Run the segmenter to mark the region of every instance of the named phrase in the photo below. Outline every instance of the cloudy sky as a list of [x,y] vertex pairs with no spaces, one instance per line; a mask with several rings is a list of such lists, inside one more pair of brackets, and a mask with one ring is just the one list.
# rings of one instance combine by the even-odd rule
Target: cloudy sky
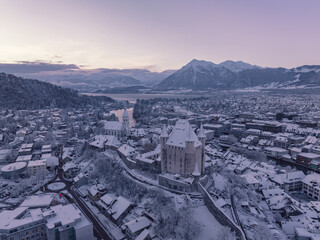
[[155,71],[180,68],[193,58],[208,60],[217,63],[227,60],[240,60],[261,66],[278,67],[292,67],[308,64],[320,64],[320,13],[320,0],[225,0],[221,1],[207,0],[199,0],[195,1],[187,0],[116,0],[112,1],[104,0],[0,0],[0,29],[1,33],[0,42],[0,63],[13,63],[21,61],[29,61],[62,62],[66,64],[74,64],[88,68],[145,68]]

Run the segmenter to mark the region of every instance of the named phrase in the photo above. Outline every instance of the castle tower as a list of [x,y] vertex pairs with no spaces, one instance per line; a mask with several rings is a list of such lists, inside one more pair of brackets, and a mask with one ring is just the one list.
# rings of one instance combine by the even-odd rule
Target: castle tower
[[186,146],[186,150],[187,154],[189,152],[194,152],[194,139],[192,137],[192,131],[193,131],[190,125],[187,131]]
[[[189,124],[188,130],[187,128],[187,133],[185,142],[186,146],[185,153],[184,170],[184,177],[188,177],[186,169],[194,169],[194,162],[196,157],[195,140],[193,136],[194,134],[193,130]],[[191,171],[192,173],[192,170]]]
[[166,172],[167,170],[167,156],[166,143],[168,139],[168,135],[166,125],[164,125],[162,129],[162,132],[160,136],[161,152],[161,160],[162,158],[161,165],[161,170],[162,172]]
[[205,171],[205,146],[206,136],[203,129],[202,122],[200,128],[198,135],[198,137],[202,144],[202,150],[200,164],[200,172],[203,174]]

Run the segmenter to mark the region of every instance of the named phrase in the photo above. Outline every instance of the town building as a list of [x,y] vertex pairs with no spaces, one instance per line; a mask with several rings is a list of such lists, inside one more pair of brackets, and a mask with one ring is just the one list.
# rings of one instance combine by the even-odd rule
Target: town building
[[275,183],[281,188],[285,190],[287,192],[301,191],[302,187],[302,179],[306,178],[305,177],[305,174],[301,171],[293,171],[295,172],[290,172],[286,173],[278,174],[271,178],[270,180]]
[[47,171],[46,164],[46,160],[37,160],[33,161],[29,161],[28,164],[28,171],[30,175],[35,176],[40,176],[44,177],[45,176]]
[[30,209],[27,207],[19,207],[13,210],[5,210],[0,213],[0,239],[13,240],[25,240],[29,239],[36,240],[54,240],[58,239],[63,240],[91,240],[95,239],[93,235],[93,225],[82,213],[76,206],[72,204],[66,205],[58,205],[47,208],[40,208]]
[[306,152],[303,152],[299,154],[298,153],[296,161],[301,164],[303,164],[311,167],[315,169],[318,169],[320,159],[320,155],[318,154]]
[[[143,216],[143,217],[138,218],[131,221],[125,224],[126,228],[125,230],[127,239],[131,240],[138,239],[139,239],[140,234],[149,227],[151,226],[151,221],[147,218]],[[143,235],[148,235],[148,233],[146,230]]]
[[45,220],[46,224],[45,225],[47,237],[48,240],[54,240],[58,239],[63,240],[91,240],[95,239],[93,235],[93,225],[74,204],[69,204],[67,205],[61,205],[53,206],[48,210],[43,212],[42,215]]
[[13,163],[6,165],[1,168],[1,172],[4,178],[8,179],[12,178],[20,176],[18,175],[20,174],[26,170],[27,164],[24,162],[17,162]]
[[316,173],[314,173],[307,175],[302,181],[302,192],[308,196],[318,201],[320,198],[319,191],[320,193],[320,175]]

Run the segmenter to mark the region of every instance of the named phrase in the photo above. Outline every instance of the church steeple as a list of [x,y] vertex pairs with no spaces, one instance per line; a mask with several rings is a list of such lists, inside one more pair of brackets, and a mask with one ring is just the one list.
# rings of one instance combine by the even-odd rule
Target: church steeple
[[124,126],[129,127],[129,115],[127,109],[125,108],[123,112],[122,119],[122,123],[123,121]]
[[125,133],[126,136],[129,136],[130,132],[129,121],[129,115],[127,109],[125,108],[123,112],[122,119],[122,128]]

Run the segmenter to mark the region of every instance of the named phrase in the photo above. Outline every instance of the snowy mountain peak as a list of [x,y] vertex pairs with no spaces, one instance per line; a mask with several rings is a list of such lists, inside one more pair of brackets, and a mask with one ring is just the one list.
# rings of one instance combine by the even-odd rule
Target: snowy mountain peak
[[222,66],[233,72],[240,72],[244,70],[252,69],[257,68],[261,68],[261,67],[254,65],[249,64],[241,61],[234,61],[228,60],[219,64],[219,66]]
[[193,60],[183,67],[181,68],[184,70],[188,68],[193,68],[194,70],[198,70],[204,68],[206,69],[210,69],[214,67],[217,67],[217,65],[211,62],[206,61],[202,60],[193,59]]

